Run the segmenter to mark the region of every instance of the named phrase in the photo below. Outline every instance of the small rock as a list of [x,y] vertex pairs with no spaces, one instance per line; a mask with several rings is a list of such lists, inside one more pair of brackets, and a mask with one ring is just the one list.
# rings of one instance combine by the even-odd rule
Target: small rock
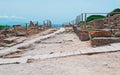
[[23,46],[16,48],[19,49],[26,49],[30,47],[30,45],[25,45],[27,46]]
[[116,37],[120,37],[120,32],[116,32],[115,35]]
[[41,41],[35,41],[35,43],[41,43]]
[[48,54],[53,54],[55,52],[51,52]]

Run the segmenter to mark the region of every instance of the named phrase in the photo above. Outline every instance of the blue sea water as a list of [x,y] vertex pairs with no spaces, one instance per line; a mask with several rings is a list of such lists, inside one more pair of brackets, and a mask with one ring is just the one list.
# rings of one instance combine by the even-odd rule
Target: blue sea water
[[52,27],[62,27],[62,24],[52,24]]
[[[58,28],[62,27],[62,24],[52,24],[52,27]],[[24,24],[20,24],[24,27],[26,27],[26,25]],[[12,25],[8,24],[12,27],[14,26]],[[40,25],[38,26],[42,26],[44,25]]]

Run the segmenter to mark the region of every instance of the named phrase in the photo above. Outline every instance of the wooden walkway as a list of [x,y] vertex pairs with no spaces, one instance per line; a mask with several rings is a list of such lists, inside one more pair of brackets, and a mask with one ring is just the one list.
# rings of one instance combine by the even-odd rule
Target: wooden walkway
[[111,44],[110,46],[104,46],[93,48],[88,49],[84,50],[78,50],[69,52],[65,52],[59,53],[61,52],[50,54],[40,55],[30,56],[26,56],[18,58],[11,58],[7,59],[1,58],[0,60],[0,64],[7,64],[22,63],[27,63],[29,59],[34,59],[34,60],[38,59],[42,59],[40,60],[45,59],[56,58],[65,57],[79,55],[84,55],[95,54],[104,53],[113,52],[120,51],[120,43],[113,43],[115,44]]

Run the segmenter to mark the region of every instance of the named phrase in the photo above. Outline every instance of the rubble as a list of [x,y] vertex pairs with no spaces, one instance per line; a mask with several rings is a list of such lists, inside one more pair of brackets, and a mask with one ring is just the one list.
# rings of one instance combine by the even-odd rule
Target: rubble
[[4,39],[4,43],[9,44],[13,43],[17,38],[18,40],[18,37],[12,37]]

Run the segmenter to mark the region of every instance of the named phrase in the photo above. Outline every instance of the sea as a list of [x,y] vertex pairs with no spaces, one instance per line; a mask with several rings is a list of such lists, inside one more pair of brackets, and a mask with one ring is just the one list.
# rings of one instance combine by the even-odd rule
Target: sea
[[[55,28],[60,28],[64,26],[61,24],[52,24],[52,27]],[[7,24],[8,26],[13,27],[13,25],[11,24]],[[19,24],[22,25],[24,27],[26,27],[26,24]],[[42,26],[44,25],[40,25],[38,26]],[[15,25],[15,24],[14,23],[14,25]]]

